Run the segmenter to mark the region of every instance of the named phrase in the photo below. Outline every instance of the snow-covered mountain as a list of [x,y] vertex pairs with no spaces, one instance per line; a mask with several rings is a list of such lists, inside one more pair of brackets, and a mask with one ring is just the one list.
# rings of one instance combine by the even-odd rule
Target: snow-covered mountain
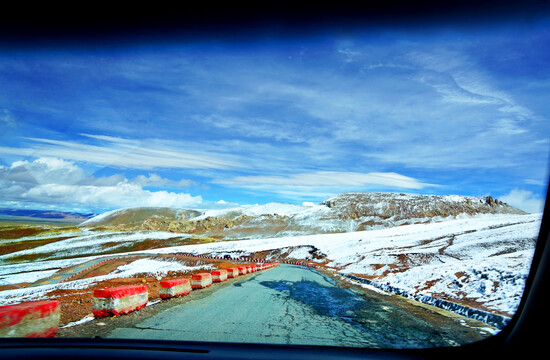
[[430,195],[413,195],[390,193],[344,193],[313,206],[276,203],[270,203],[262,205],[247,205],[228,209],[199,211],[195,210],[160,208],[136,208],[116,210],[93,218],[83,223],[83,226],[99,226],[115,230],[143,230],[166,231],[178,233],[197,234],[220,239],[243,239],[357,231],[380,229],[409,224],[426,223],[455,219],[464,216],[480,214],[526,214],[520,210],[491,197],[472,197],[453,195],[444,196]]

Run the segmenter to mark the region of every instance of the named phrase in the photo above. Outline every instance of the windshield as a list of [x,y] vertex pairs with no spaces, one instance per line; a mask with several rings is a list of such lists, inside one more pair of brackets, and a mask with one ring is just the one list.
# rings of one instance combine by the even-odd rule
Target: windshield
[[547,19],[528,24],[417,29],[393,28],[307,33],[301,36],[183,39],[80,45],[3,48],[0,55],[0,336],[100,337],[383,348],[419,348],[463,345],[487,338],[502,330],[518,308],[532,261],[548,184],[550,43]]

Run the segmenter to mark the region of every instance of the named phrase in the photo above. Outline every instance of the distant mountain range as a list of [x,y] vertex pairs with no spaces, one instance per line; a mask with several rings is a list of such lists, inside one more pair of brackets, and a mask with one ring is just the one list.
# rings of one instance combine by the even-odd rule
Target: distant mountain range
[[167,231],[179,233],[199,234],[213,238],[242,239],[304,235],[324,233],[335,233],[388,228],[400,225],[435,222],[482,214],[527,214],[490,196],[484,197],[475,197],[452,195],[412,195],[392,193],[344,193],[313,206],[308,206],[278,203],[270,203],[263,205],[248,205],[222,210],[198,210],[163,208],[133,208],[116,210],[91,218],[80,225],[88,227],[100,227],[115,230],[146,230]]
[[68,222],[77,224],[91,218],[96,214],[88,213],[66,212],[47,210],[12,209],[0,208],[0,219],[20,221],[28,220],[35,221],[64,222]]

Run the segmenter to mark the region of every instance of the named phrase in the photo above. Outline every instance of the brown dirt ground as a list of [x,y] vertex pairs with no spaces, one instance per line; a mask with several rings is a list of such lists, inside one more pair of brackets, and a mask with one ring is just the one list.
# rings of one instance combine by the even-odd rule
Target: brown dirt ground
[[60,237],[40,239],[32,240],[28,240],[20,242],[15,242],[4,244],[0,244],[0,255],[4,255],[24,250],[30,249],[49,244],[55,242],[71,238],[71,235],[66,237]]

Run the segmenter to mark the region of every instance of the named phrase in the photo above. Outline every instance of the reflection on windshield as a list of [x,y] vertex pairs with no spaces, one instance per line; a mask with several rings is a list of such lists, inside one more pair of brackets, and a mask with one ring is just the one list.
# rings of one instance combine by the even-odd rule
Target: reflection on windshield
[[547,35],[543,22],[530,28],[496,28],[485,32],[449,30],[443,33],[368,32],[265,41],[172,43],[168,45],[125,44],[119,48],[24,50],[9,49],[0,53],[0,142],[0,337],[100,337],[392,348],[415,348],[465,345],[491,336],[503,329],[518,308],[532,260],[541,221],[547,175],[549,67]]

